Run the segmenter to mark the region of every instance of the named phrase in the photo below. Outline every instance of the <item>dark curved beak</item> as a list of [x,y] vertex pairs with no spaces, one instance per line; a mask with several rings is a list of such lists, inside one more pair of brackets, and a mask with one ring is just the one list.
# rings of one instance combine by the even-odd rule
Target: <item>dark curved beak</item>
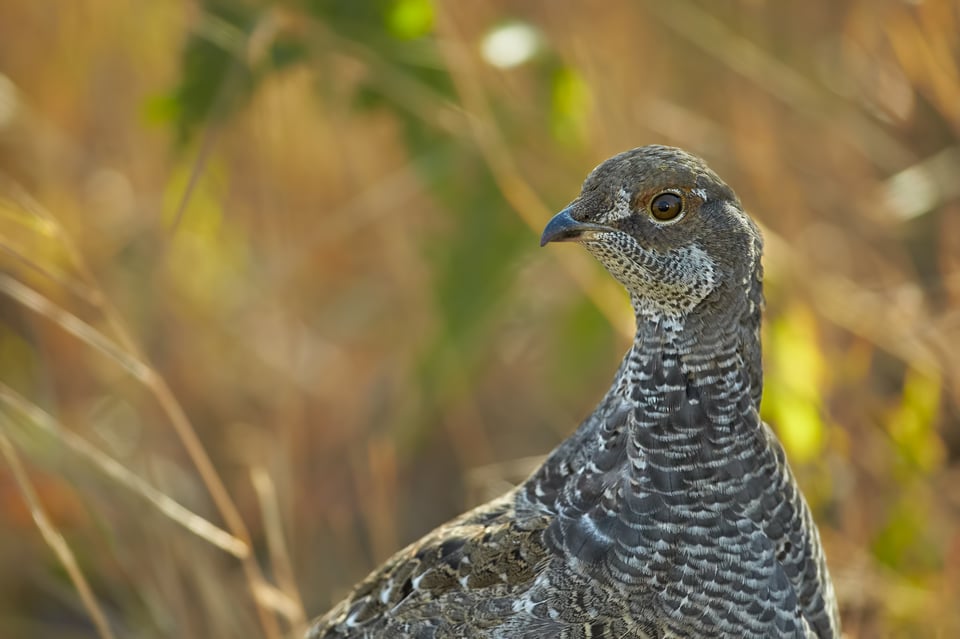
[[567,241],[579,241],[585,233],[591,231],[610,231],[610,228],[600,225],[576,220],[572,215],[576,204],[572,204],[552,217],[543,231],[540,242],[541,247],[550,242]]

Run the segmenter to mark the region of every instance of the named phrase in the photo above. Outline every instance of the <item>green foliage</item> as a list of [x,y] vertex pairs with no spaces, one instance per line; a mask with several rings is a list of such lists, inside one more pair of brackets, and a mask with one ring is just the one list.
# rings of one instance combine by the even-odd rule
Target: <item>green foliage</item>
[[40,378],[40,371],[36,361],[30,356],[31,352],[30,344],[22,337],[11,331],[2,331],[0,335],[0,361],[21,363],[21,365],[12,370],[5,372],[4,380],[10,387],[19,392],[31,391]]
[[939,469],[945,458],[944,446],[937,427],[941,403],[942,385],[938,376],[920,373],[914,370],[909,370],[904,381],[900,403],[889,414],[887,421],[887,428],[896,445],[905,467],[900,470],[908,477],[913,476],[917,471],[926,474]]
[[449,394],[451,381],[462,389],[472,385],[479,360],[485,349],[482,345],[493,337],[484,333],[509,287],[518,257],[532,245],[531,235],[512,212],[497,190],[487,168],[476,156],[463,155],[463,149],[457,149],[457,158],[449,157],[450,172],[434,174],[434,191],[458,217],[449,226],[452,232],[431,234],[425,241],[425,250],[433,265],[434,281],[433,289],[441,326],[436,339],[425,347],[420,366],[421,383],[429,403],[441,401]]
[[885,565],[909,575],[913,578],[925,577],[932,571],[942,567],[943,558],[939,550],[940,546],[930,528],[931,512],[924,500],[918,500],[915,496],[899,498],[891,505],[885,522],[872,543],[872,551],[875,557]]
[[815,320],[804,306],[792,306],[781,316],[769,322],[765,347],[767,369],[761,413],[775,428],[790,458],[796,463],[808,463],[818,458],[825,444],[825,425],[821,416],[821,400],[826,368],[816,330]]
[[[440,58],[432,35],[433,9],[429,0],[379,0],[375,2],[306,2],[308,12],[340,37],[356,41],[376,61],[389,61],[386,68],[379,62],[367,66],[367,76],[358,86],[352,103],[361,110],[385,110],[401,124],[402,134],[419,174],[446,211],[456,217],[440,231],[425,234],[422,242],[435,274],[433,289],[441,325],[435,339],[424,345],[418,368],[426,406],[437,408],[450,399],[453,388],[469,388],[482,361],[483,331],[505,295],[519,256],[535,244],[533,238],[503,198],[486,164],[468,139],[458,136],[410,109],[407,95],[383,79],[383,74],[403,78],[405,83],[428,90],[436,100],[453,100],[455,96],[450,72],[435,62]],[[198,124],[209,117],[224,118],[249,100],[256,77],[232,48],[199,33],[189,40],[184,55],[181,84],[174,94],[174,117],[182,138],[188,137]],[[578,111],[584,99],[582,83],[570,69],[559,69],[554,79],[555,120],[560,136],[576,136]],[[229,10],[215,1],[207,10],[236,32],[250,33],[258,13],[248,7]],[[274,60],[311,62],[301,56],[311,48],[288,37],[274,46]],[[419,435],[404,431],[429,428],[430,418],[421,413],[410,417],[411,426],[396,425],[401,440],[419,441]],[[223,80],[235,74],[237,83],[229,96]],[[402,223],[402,211],[394,223]]]
[[245,49],[246,40],[256,23],[258,12],[249,3],[236,3],[219,0],[212,0],[205,3],[206,18],[198,31],[190,35],[182,52],[180,81],[167,102],[169,113],[177,130],[180,143],[186,143],[204,123],[213,117],[221,119],[241,109],[249,100],[255,87],[255,73],[246,62]]
[[[617,354],[614,345],[614,334],[610,327],[609,320],[601,314],[592,302],[582,298],[576,300],[564,314],[555,336],[551,351],[558,354],[558,359],[562,359],[564,365],[551,368],[550,387],[555,388],[558,397],[574,397],[576,391],[583,387],[585,371],[597,371],[610,368],[610,363],[616,361]],[[607,376],[612,378],[612,370]]]
[[[171,272],[171,280],[179,286],[179,292],[192,308],[226,316],[230,315],[242,284],[247,281],[249,266],[248,237],[226,219],[222,203],[227,184],[222,169],[215,161],[198,179],[191,192],[189,210],[182,215],[172,237],[166,263]],[[164,222],[172,224],[193,169],[192,164],[182,163],[175,171],[164,194]]]
[[584,80],[575,68],[565,65],[560,65],[555,69],[551,79],[552,94],[551,105],[551,130],[555,139],[568,146],[581,146],[588,135],[587,124],[591,108],[590,92]]
[[270,74],[304,61],[309,53],[308,44],[298,37],[283,32],[271,37],[265,52],[258,51],[252,38],[270,7],[270,3],[223,0],[206,0],[203,4],[203,18],[189,35],[181,53],[180,80],[171,93],[154,98],[148,106],[147,115],[151,121],[169,121],[177,132],[178,143],[182,146],[191,141],[204,124],[216,124],[224,121],[248,104],[261,81]]
[[452,234],[429,238],[429,254],[433,255],[436,277],[436,296],[448,337],[458,342],[475,340],[477,331],[491,312],[497,308],[497,302],[504,292],[516,267],[515,260],[532,245],[531,234],[519,221],[499,194],[487,169],[477,157],[469,158],[472,170],[458,170],[444,186],[437,189],[437,194],[448,200],[448,210],[456,212],[458,217],[452,225]]
[[398,39],[409,40],[425,36],[432,30],[434,18],[434,10],[430,0],[395,0],[390,8],[386,13],[389,31]]

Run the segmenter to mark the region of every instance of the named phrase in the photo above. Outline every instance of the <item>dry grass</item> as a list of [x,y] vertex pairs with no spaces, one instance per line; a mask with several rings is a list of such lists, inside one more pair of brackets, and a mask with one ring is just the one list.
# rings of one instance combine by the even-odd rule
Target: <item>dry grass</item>
[[[577,250],[536,251],[536,235],[551,212],[573,196],[589,167],[615,152],[644,143],[673,143],[703,155],[732,184],[765,229],[768,303],[766,416],[778,427],[820,523],[840,594],[847,637],[954,636],[960,631],[960,401],[960,10],[951,2],[778,2],[435,3],[431,41],[385,39],[377,19],[351,31],[344,15],[322,18],[296,3],[262,4],[244,28],[208,7],[104,0],[50,11],[38,2],[0,5],[0,451],[0,636],[287,637],[391,551],[522,475],[584,415],[604,389],[632,328],[623,293]],[[180,51],[193,42],[214,42],[234,60],[212,81],[213,101],[181,147],[170,94],[187,71]],[[484,62],[478,43],[506,18],[525,20],[542,34],[540,57],[512,70]],[[430,5],[387,1],[373,14],[400,29],[396,11]],[[279,43],[298,43],[294,64],[271,67]]]

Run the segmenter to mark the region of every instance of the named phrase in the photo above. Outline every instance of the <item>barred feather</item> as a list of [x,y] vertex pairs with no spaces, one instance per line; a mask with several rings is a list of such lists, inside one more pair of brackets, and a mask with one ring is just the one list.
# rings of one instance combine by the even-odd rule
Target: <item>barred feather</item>
[[[580,196],[547,226],[543,241],[574,240],[585,246],[630,292],[637,318],[637,336],[600,405],[529,479],[509,493],[450,522],[395,555],[354,589],[350,596],[312,625],[308,638],[555,638],[788,637],[830,639],[840,635],[836,603],[816,527],[776,438],[758,414],[762,385],[759,329],[762,306],[761,237],[734,194],[701,160],[677,149],[653,146],[630,150],[603,163],[587,178]],[[683,208],[671,219],[653,214],[656,198],[664,193],[679,197]]]

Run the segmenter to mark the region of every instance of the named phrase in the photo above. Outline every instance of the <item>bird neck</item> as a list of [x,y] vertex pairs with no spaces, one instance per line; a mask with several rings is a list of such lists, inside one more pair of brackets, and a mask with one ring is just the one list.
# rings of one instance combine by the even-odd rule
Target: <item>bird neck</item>
[[747,391],[754,407],[759,410],[763,383],[760,326],[764,301],[762,287],[762,270],[758,270],[744,281],[745,290],[723,282],[691,312],[681,315],[671,315],[660,312],[642,298],[632,295],[631,300],[636,320],[636,332],[633,344],[623,361],[608,395],[623,391],[638,379],[630,371],[638,368],[661,366],[678,369],[695,382],[717,382],[708,391],[722,393],[730,391],[729,384],[740,385],[737,392]]
[[759,352],[756,330],[743,328],[743,323],[714,318],[706,322],[696,317],[680,319],[637,313],[637,333],[633,343],[625,356],[610,389],[597,410],[611,410],[619,406],[629,407],[634,413],[637,435],[641,440],[651,432],[691,430],[691,437],[711,436],[710,430],[728,431],[740,427],[756,428],[755,420],[741,419],[759,404],[759,389],[754,389],[755,380],[761,379]]
[[759,345],[754,327],[727,321],[691,323],[638,314],[637,334],[606,396],[576,432],[556,449],[524,486],[522,501],[532,507],[553,512],[581,511],[601,502],[612,477],[633,477],[642,483],[650,483],[658,494],[679,494],[684,491],[737,493],[743,475],[742,460],[759,447],[767,446],[757,412],[759,393],[754,391],[754,377],[759,378]]

